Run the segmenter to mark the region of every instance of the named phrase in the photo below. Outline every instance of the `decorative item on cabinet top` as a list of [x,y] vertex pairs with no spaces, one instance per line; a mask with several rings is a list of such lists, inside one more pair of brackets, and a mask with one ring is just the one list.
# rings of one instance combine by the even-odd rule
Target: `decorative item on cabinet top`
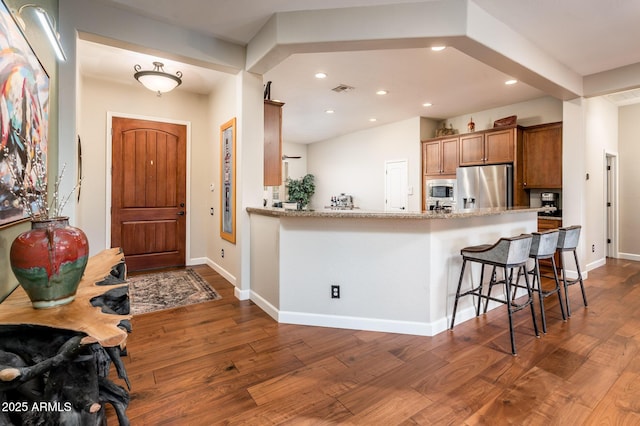
[[436,130],[436,137],[444,136],[453,135],[458,133],[457,129],[453,129],[452,124],[449,124],[449,128],[448,129],[443,121],[442,127],[437,129]]
[[517,121],[517,115],[514,115],[506,117],[494,121],[494,123],[493,127],[496,128],[507,127],[516,125]]

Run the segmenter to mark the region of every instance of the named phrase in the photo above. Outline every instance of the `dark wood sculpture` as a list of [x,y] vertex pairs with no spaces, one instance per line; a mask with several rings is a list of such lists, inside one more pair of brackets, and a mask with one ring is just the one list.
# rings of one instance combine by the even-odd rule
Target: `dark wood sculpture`
[[74,301],[67,305],[45,310],[33,309],[27,296],[19,286],[0,306],[0,424],[29,425],[33,424],[52,425],[105,425],[104,403],[108,403],[114,406],[120,425],[129,425],[125,411],[129,401],[129,394],[124,388],[113,383],[108,377],[111,364],[115,366],[118,375],[130,389],[128,377],[121,359],[130,327],[128,288],[124,281],[125,275],[124,257],[120,249],[110,249],[102,252],[90,259]]

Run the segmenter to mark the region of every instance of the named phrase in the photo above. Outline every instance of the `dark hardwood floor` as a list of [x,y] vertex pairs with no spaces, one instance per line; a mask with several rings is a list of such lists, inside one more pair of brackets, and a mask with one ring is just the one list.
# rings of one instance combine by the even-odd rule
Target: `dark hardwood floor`
[[[207,266],[194,267],[224,298],[220,300],[135,317],[128,343],[128,355],[124,360],[132,384],[131,401],[127,412],[133,426],[241,424],[258,425],[283,424],[441,425],[486,424],[545,425],[640,424],[640,262],[608,259],[606,266],[590,271],[586,285],[589,307],[584,309],[578,285],[571,288],[572,317],[563,323],[555,297],[546,298],[548,333],[535,338],[528,309],[515,314],[518,356],[511,356],[506,313],[502,307],[432,337],[288,325],[275,322],[250,301],[238,301],[233,295],[233,287]],[[118,424],[111,409],[108,424]]]

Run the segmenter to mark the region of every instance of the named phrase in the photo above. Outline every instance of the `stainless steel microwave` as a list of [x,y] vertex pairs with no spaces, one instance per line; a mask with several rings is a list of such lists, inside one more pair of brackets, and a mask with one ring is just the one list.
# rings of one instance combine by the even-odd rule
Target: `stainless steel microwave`
[[431,179],[425,181],[425,203],[428,209],[432,209],[436,206],[455,206],[456,202],[457,183],[456,179]]

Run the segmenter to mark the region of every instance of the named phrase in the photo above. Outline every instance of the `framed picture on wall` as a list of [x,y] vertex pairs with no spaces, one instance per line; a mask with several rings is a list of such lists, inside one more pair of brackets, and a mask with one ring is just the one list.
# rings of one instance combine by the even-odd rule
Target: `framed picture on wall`
[[49,77],[4,3],[0,1],[0,226],[26,218],[28,210],[15,195],[23,191],[31,195],[46,191],[47,152],[49,111]]
[[236,240],[236,137],[236,119],[234,118],[220,126],[221,150],[221,212],[220,216],[221,220],[220,232],[223,239],[235,244]]

